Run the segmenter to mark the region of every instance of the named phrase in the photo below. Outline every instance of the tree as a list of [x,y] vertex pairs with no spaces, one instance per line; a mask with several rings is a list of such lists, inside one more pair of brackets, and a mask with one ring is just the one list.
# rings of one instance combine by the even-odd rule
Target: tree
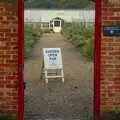
[[33,0],[31,3],[30,0],[25,0],[25,7],[28,8],[31,6],[33,8],[54,8],[58,9],[56,8],[61,9],[61,8],[65,9],[69,8],[70,10],[72,8],[77,9],[81,9],[85,8],[90,5],[90,1],[88,0]]

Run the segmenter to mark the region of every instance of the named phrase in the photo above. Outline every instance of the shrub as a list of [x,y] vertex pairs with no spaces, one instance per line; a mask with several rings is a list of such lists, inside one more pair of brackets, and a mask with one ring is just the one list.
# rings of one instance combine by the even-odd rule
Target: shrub
[[53,32],[52,29],[45,29],[44,28],[43,33],[52,33]]
[[91,40],[87,40],[84,45],[83,48],[83,52],[84,56],[85,56],[91,59],[93,58],[93,40],[89,39]]
[[104,112],[101,116],[100,120],[120,120],[120,112],[112,111],[108,112]]
[[13,115],[5,114],[0,114],[0,120],[18,120],[17,115]]
[[25,27],[24,36],[25,34],[24,39],[24,45],[25,55],[25,59],[29,58],[31,55],[32,49],[34,45],[37,41],[38,40],[39,40],[42,34],[42,30],[41,32],[39,25],[35,27],[31,24],[26,24]]
[[61,34],[65,36],[66,39],[73,43],[76,47],[81,48],[82,51],[84,55],[90,58],[94,57],[93,56],[93,26],[88,24],[89,25],[87,25],[83,23],[80,24],[76,23],[73,23],[69,24],[65,24],[65,25],[62,30]]

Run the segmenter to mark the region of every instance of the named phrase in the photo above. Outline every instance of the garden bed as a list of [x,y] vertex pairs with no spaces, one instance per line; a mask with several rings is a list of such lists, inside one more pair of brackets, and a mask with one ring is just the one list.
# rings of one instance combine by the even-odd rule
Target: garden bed
[[65,26],[63,28],[61,33],[65,36],[65,38],[75,45],[76,48],[80,48],[80,50],[84,56],[90,59],[93,59],[93,46],[94,34],[93,27],[92,25],[88,25],[81,23],[83,24],[74,23],[70,23],[72,24],[65,24]]
[[34,27],[34,25],[32,24],[26,24],[25,27],[24,36],[25,34],[24,39],[24,58],[27,59],[30,57],[31,57],[32,53],[32,49],[36,43],[40,38],[42,34],[42,31],[41,31],[39,26]]

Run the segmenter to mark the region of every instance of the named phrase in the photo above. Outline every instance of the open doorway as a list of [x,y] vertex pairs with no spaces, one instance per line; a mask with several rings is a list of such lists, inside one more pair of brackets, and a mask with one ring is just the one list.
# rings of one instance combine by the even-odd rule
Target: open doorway
[[50,28],[51,28],[53,32],[59,32],[60,33],[63,27],[65,22],[62,18],[58,17],[54,18],[51,19],[53,20],[50,20],[50,21],[49,25],[50,23]]
[[[27,120],[31,118],[33,119],[58,120],[90,120],[93,116],[93,70],[92,72],[93,66],[93,51],[94,29],[95,11],[94,9],[82,10],[73,10],[61,8],[61,10],[54,9],[50,10],[42,10],[40,6],[39,10],[31,9],[25,9],[25,17],[29,18],[25,22],[25,70],[24,72],[26,85],[25,92],[25,110],[24,119]],[[63,64],[65,80],[63,84],[59,79],[50,79],[47,85],[44,80],[41,80],[41,70],[43,62],[43,48],[61,48],[63,59]],[[53,22],[52,26],[55,33],[51,33],[49,29],[51,25],[49,24],[51,19],[53,19]],[[62,20],[54,19],[59,17],[65,20],[65,23],[63,27],[61,27]],[[48,28],[41,28],[41,23],[48,24]],[[91,2],[88,2],[88,6],[90,6]],[[45,30],[42,29],[47,29]]]

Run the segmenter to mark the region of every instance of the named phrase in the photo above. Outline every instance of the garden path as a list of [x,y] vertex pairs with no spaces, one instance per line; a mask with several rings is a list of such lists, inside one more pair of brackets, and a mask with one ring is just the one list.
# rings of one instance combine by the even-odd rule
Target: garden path
[[[64,41],[64,37],[61,34],[57,33],[51,33],[49,34],[44,34],[43,36],[38,42],[35,46],[33,53],[33,55],[31,59],[25,62],[25,69],[24,76],[27,83],[27,87],[25,91],[25,111],[24,120],[90,120],[89,117],[92,116],[93,93],[92,92],[93,85],[92,72],[92,62],[91,62],[84,58],[78,50],[72,44],[65,40]],[[60,47],[62,51],[64,69],[65,79],[65,84],[60,81],[54,80],[49,82],[47,86],[44,86],[44,82],[40,80],[40,74],[42,59],[42,48],[46,48],[44,47]]]

